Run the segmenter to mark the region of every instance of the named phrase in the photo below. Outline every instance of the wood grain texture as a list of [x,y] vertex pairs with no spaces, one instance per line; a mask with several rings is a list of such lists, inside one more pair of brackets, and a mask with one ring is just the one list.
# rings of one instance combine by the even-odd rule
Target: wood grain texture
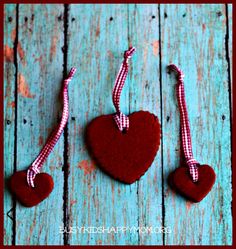
[[16,5],[12,4],[13,5],[6,5],[4,9],[4,28],[5,32],[4,39],[4,100],[4,160],[4,176],[5,180],[4,197],[4,245],[11,245],[13,237],[13,223],[14,218],[13,203],[12,198],[7,188],[7,181],[8,179],[14,171],[14,149],[15,139],[14,135],[15,129],[15,76],[14,53],[14,45],[16,33],[15,31],[16,25]]
[[[230,116],[228,88],[229,88],[225,45],[226,24],[225,5],[162,5],[161,10],[162,70],[163,120],[163,142],[164,146],[163,151],[165,190],[165,224],[171,227],[173,232],[165,237],[165,244],[200,245],[228,245],[232,243],[231,184]],[[197,204],[191,204],[172,192],[166,184],[166,178],[170,172],[179,166],[179,113],[175,93],[175,78],[166,73],[166,66],[170,63],[175,63],[180,66],[185,73],[185,88],[192,134],[193,152],[197,160],[202,163],[206,163],[213,166],[217,176],[216,182],[212,190],[204,200]],[[168,122],[166,116],[170,117]]]
[[[58,4],[32,5],[19,5],[18,31],[16,28],[16,5],[9,4],[5,6],[4,27],[4,117],[5,121],[4,126],[4,172],[6,180],[14,170],[14,161],[17,170],[26,169],[36,157],[61,116],[61,100],[59,96],[63,74],[73,66],[78,69],[69,87],[69,97],[70,115],[67,132],[60,139],[42,170],[52,175],[55,185],[53,192],[46,200],[36,207],[29,209],[13,203],[12,198],[6,189],[4,193],[4,243],[20,245],[151,245],[232,245],[231,178],[230,90],[232,70],[232,5],[148,4],[74,4],[66,6]],[[144,176],[137,182],[131,185],[126,185],[112,179],[100,170],[89,155],[84,140],[85,125],[97,116],[115,112],[110,94],[125,51],[130,43],[138,49],[130,61],[131,66],[127,80],[121,96],[121,109],[126,114],[141,110],[147,110],[157,115],[162,125],[162,145],[152,165]],[[185,73],[186,100],[188,105],[193,144],[193,151],[198,162],[211,164],[217,175],[217,180],[211,192],[201,203],[192,204],[173,192],[167,184],[167,175],[180,164],[180,147],[179,112],[175,92],[175,76],[167,74],[166,66],[172,62],[180,66]],[[77,230],[81,227],[119,227],[120,225],[135,229],[131,232],[109,233],[82,233]],[[137,226],[159,228],[163,226],[171,228],[171,233],[138,233]],[[14,62],[14,43],[17,34],[19,40],[15,50],[18,59]],[[65,227],[65,233],[60,233],[60,227]],[[68,167],[68,174],[61,169]]]
[[[63,57],[62,48],[64,44],[63,23],[59,18],[63,13],[64,9],[63,5],[23,5],[19,6],[18,54],[17,58],[18,66],[17,82],[18,86],[17,91],[17,100],[18,104],[17,115],[17,170],[25,169],[31,164],[38,154],[61,116],[61,104],[62,100],[59,95],[62,84],[63,70]],[[42,169],[43,172],[47,172],[53,177],[55,184],[53,191],[47,199],[35,207],[29,209],[24,207],[17,203],[16,210],[16,245],[40,245],[63,244],[63,235],[59,233],[59,227],[63,222],[63,171],[62,173],[64,143],[62,137],[47,160]]]

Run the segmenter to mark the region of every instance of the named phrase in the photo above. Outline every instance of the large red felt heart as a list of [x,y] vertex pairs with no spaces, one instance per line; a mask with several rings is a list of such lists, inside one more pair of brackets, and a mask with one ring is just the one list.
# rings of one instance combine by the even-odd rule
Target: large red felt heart
[[140,111],[129,115],[129,120],[130,124],[127,132],[123,133],[119,130],[114,120],[113,115],[105,115],[95,118],[88,126],[86,130],[86,140],[90,151],[95,160],[101,168],[108,174],[119,181],[130,184],[136,181],[145,173],[152,163],[154,159],[160,144],[160,137],[161,131],[158,119],[155,115],[145,111]]
[[176,190],[178,192],[191,201],[196,202],[200,202],[210,191],[211,190],[216,178],[215,172],[214,171],[210,166],[206,165],[202,165],[198,167],[198,171],[199,177],[198,181],[194,183],[191,178],[188,167],[180,167],[178,168],[173,172],[169,175],[169,182],[170,186]]
[[27,207],[31,207],[36,205],[43,201],[44,199],[48,197],[52,190],[54,185],[52,177],[49,174],[45,173],[41,173],[37,174],[34,181],[35,187],[33,188],[29,186],[26,179],[27,175],[27,171],[19,171],[15,173],[14,173],[9,180],[9,185],[10,189],[15,196],[18,201],[23,205]]

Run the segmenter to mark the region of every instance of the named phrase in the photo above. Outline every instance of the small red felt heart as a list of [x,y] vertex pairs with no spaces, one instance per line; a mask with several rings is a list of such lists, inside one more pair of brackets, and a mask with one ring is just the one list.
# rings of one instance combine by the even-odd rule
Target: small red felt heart
[[9,180],[9,186],[11,191],[15,196],[18,201],[23,205],[27,207],[31,207],[36,205],[43,201],[46,197],[47,198],[52,191],[54,185],[52,177],[49,174],[45,173],[41,173],[37,174],[34,181],[35,187],[33,188],[28,185],[27,180],[27,172],[25,171],[19,171],[15,173],[14,173]]
[[160,137],[161,131],[158,119],[155,115],[145,111],[140,111],[129,115],[129,120],[130,124],[127,132],[123,133],[119,130],[114,120],[113,115],[105,115],[95,118],[88,126],[86,130],[86,140],[90,151],[98,165],[102,169],[108,174],[119,181],[130,184],[136,181],[145,173],[152,163],[158,150],[160,143]]
[[191,201],[195,202],[199,202],[209,193],[213,186],[216,178],[215,172],[214,171],[210,166],[206,165],[201,165],[198,167],[198,171],[199,177],[197,182],[193,182],[189,173],[189,171],[188,167],[180,167],[170,174],[168,179],[169,181],[170,186],[176,190],[178,192]]

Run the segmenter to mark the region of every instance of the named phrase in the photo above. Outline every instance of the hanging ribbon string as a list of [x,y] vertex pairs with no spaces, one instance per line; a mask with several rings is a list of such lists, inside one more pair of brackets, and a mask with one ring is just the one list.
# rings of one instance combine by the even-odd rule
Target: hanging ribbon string
[[130,47],[124,54],[124,59],[121,66],[118,74],[116,78],[114,87],[112,91],[112,99],[116,110],[116,114],[114,115],[114,119],[120,131],[127,130],[128,130],[129,126],[129,120],[128,116],[124,115],[120,110],[120,98],[121,92],[125,82],[128,72],[129,67],[128,62],[128,61],[136,50],[134,47]]
[[184,84],[183,80],[184,76],[183,72],[176,66],[172,64],[167,68],[177,73],[177,96],[180,112],[181,131],[182,143],[183,150],[186,162],[187,166],[188,164],[190,174],[194,183],[198,181],[198,167],[199,163],[194,159],[192,150],[192,146],[190,128],[187,109],[186,105],[184,88]]
[[29,168],[28,167],[27,174],[27,181],[29,186],[34,187],[34,180],[37,174],[40,173],[40,170],[44,163],[47,158],[53,149],[55,145],[59,139],[65,127],[68,120],[69,113],[68,96],[68,85],[76,71],[76,69],[72,68],[69,73],[68,77],[64,80],[63,85],[63,110],[62,117],[60,123],[56,129],[52,134],[38,156]]

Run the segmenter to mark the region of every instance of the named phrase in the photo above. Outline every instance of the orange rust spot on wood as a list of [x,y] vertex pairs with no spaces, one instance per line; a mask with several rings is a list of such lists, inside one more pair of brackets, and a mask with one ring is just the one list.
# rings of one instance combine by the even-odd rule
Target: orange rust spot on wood
[[30,227],[29,236],[27,240],[29,245],[30,240],[32,237],[33,230],[35,229],[36,225],[36,214],[35,216],[36,212],[34,215],[34,217],[33,221]]
[[102,240],[97,240],[96,245],[102,245]]
[[77,200],[71,200],[70,203],[71,206],[77,203]]
[[98,26],[97,26],[95,35],[97,38],[100,34],[100,24],[98,22]]
[[51,42],[50,53],[50,60],[51,62],[53,58],[56,54],[56,47],[58,39],[58,38],[55,34],[52,38]]
[[33,61],[38,62],[42,62],[42,60],[43,56],[41,54],[39,57],[35,58],[35,60]]
[[17,47],[17,51],[19,55],[21,61],[24,66],[26,65],[25,58],[25,53],[21,45],[21,43],[18,43]]
[[148,48],[146,45],[143,52],[143,59],[145,65],[147,61]]
[[153,53],[156,57],[158,55],[159,49],[159,41],[157,40],[152,43],[153,51]]
[[[14,62],[14,49],[9,47],[10,46],[6,45],[4,47],[4,57],[6,61],[10,62]],[[17,51],[19,55],[20,59],[21,60],[23,65],[25,66],[26,62],[25,61],[25,53],[20,43],[19,43],[17,47]]]
[[214,37],[211,35],[209,39],[208,47],[210,55],[211,60],[210,61],[211,66],[212,65],[214,61],[213,57],[214,59],[214,51],[215,53],[214,48]]
[[218,221],[218,224],[220,224],[222,220],[223,216],[222,210],[220,213],[220,217]]
[[29,87],[26,81],[24,76],[20,73],[18,75],[18,89],[19,95],[20,93],[22,97],[29,98],[33,98],[36,96],[32,94],[31,95]]
[[111,50],[109,50],[107,51],[108,57],[110,57],[112,60],[114,57],[114,56]]
[[6,105],[9,107],[15,108],[15,102],[13,101],[9,103]]
[[84,175],[91,174],[96,168],[95,164],[91,161],[87,160],[82,160],[82,161],[78,163],[78,168],[82,169],[84,171]]
[[198,81],[202,81],[203,76],[202,71],[202,69],[198,67],[197,70],[197,77]]
[[44,140],[42,136],[39,136],[39,138],[38,145],[41,146],[43,145]]
[[56,168],[56,166],[49,166],[50,171],[54,171]]
[[206,24],[204,22],[202,25],[202,30],[205,31],[206,29]]
[[16,29],[13,29],[11,33],[11,40],[14,41],[16,36]]
[[187,211],[189,211],[190,207],[191,209],[192,203],[189,201],[187,201],[186,204]]
[[36,57],[34,61],[36,62],[40,62],[39,63],[41,70],[42,71],[44,71],[46,67],[46,65],[43,61],[43,55],[40,55],[37,59]]
[[5,45],[4,48],[4,57],[5,61],[9,62],[13,62],[14,60],[14,52],[13,48],[11,48],[7,45]]

